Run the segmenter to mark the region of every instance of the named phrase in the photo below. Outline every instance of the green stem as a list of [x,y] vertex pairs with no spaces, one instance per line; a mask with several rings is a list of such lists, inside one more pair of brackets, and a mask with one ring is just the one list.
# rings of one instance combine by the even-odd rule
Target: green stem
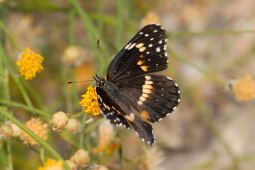
[[10,40],[13,45],[16,49],[16,50],[20,51],[20,48],[18,44],[13,36],[9,31],[7,26],[6,26],[2,20],[0,20],[0,28],[5,34],[6,36],[7,34],[7,38],[8,36]]
[[169,51],[170,55],[174,56],[177,59],[189,65],[195,69],[196,70],[200,72],[200,73],[222,85],[225,86],[227,85],[227,82],[223,80],[218,77],[213,73],[198,66],[189,60],[189,59],[178,54],[171,48],[169,48]]
[[124,25],[124,14],[126,5],[125,5],[123,0],[116,0],[117,8],[117,26],[115,38],[116,38],[115,40],[115,44],[116,44],[118,49],[120,49],[122,44],[123,33]]
[[11,121],[24,131],[34,139],[43,147],[55,158],[60,160],[63,161],[64,165],[66,169],[70,170],[69,166],[68,166],[64,160],[50,145],[28,128],[21,122],[9,113],[2,107],[0,107],[0,112],[3,116]]
[[32,103],[26,91],[21,82],[22,81],[18,79],[20,78],[18,78],[13,74],[11,74],[12,77],[20,92],[24,100],[28,106],[32,106]]
[[88,31],[86,32],[88,32],[88,36],[90,40],[90,41],[93,45],[94,48],[96,48],[96,39],[100,38],[99,37],[99,32],[95,26],[94,25],[89,16],[81,6],[81,5],[78,0],[68,0],[72,5],[76,11],[79,16],[80,16],[85,27]]
[[13,163],[12,155],[12,151],[11,140],[9,140],[6,142],[7,146],[7,154],[8,166],[8,170],[13,170],[13,165],[12,161]]
[[[9,72],[7,68],[7,56],[4,48],[5,46],[5,34],[4,34],[7,29],[5,28],[5,24],[0,19],[0,28],[2,28],[3,32],[0,29],[0,37],[1,35],[0,42],[0,99],[8,99],[8,101],[11,97],[10,98],[9,80]],[[9,141],[6,141],[6,145],[7,157],[8,170],[13,170],[13,166],[12,149],[11,140],[7,140]],[[4,106],[3,109],[7,110],[6,106],[5,108]],[[0,4],[0,11],[2,7]],[[4,120],[6,119],[5,117]],[[4,9],[3,11],[5,11]],[[6,18],[5,16],[4,18]],[[2,14],[1,15],[2,17]]]
[[70,115],[69,118],[77,118],[84,115],[85,114],[87,113],[84,113],[82,110],[82,112]]
[[45,153],[44,148],[40,148],[40,158],[42,163],[46,162],[45,161]]
[[76,13],[74,9],[71,9],[69,12],[69,38],[68,36],[69,41],[69,45],[74,45],[75,43],[75,36],[76,38],[75,34],[76,32],[75,30],[76,26],[75,28],[75,23]]
[[33,113],[35,113],[42,117],[46,120],[50,120],[50,115],[41,110],[35,108],[31,106],[26,106],[26,105],[15,102],[8,100],[0,99],[0,104],[3,104],[9,107],[15,107],[23,109],[29,111]]
[[208,30],[204,31],[187,31],[176,33],[169,33],[171,39],[181,38],[184,37],[188,36],[205,35],[237,35],[249,33],[255,33],[255,30],[236,30],[238,31],[232,30]]
[[190,98],[193,99],[194,105],[199,109],[199,113],[200,113],[205,123],[209,128],[218,141],[220,142],[227,153],[232,160],[235,170],[238,170],[239,168],[239,162],[238,157],[234,152],[225,139],[215,123],[214,122],[212,114],[209,111],[205,106],[203,103],[204,100],[200,98],[195,94],[197,94],[194,90],[190,90],[185,94],[191,95]]

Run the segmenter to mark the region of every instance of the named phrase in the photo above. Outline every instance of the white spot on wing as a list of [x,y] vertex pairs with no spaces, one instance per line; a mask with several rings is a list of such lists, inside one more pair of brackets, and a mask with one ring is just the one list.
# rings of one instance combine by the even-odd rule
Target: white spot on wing
[[128,49],[131,44],[132,43],[130,43],[126,45],[125,48],[126,49]]
[[158,48],[157,46],[156,51],[156,52],[160,52],[161,51],[159,46]]
[[135,43],[134,43],[130,45],[127,49],[130,50],[137,44]]
[[151,80],[151,77],[149,76],[145,76],[146,81],[147,80]]

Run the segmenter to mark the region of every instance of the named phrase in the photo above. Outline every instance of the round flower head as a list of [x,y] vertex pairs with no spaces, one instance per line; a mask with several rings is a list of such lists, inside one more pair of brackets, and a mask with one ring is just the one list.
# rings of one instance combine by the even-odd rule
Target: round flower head
[[77,66],[81,64],[82,63],[82,59],[83,59],[85,55],[86,57],[86,51],[82,47],[75,45],[67,47],[64,51],[63,58],[63,60],[64,62],[69,64],[73,64]]
[[99,153],[101,153],[107,151],[110,147],[115,135],[114,132],[113,126],[111,125],[109,121],[106,120],[104,121],[100,124],[98,131],[99,129],[99,137],[98,148],[97,148]]
[[251,100],[255,98],[255,82],[250,75],[246,75],[245,77],[239,80],[234,83],[233,84],[232,88],[237,100],[242,101],[247,101]]
[[20,57],[22,58],[20,60],[16,62],[16,65],[20,67],[19,71],[22,76],[24,76],[25,80],[30,80],[36,77],[36,73],[40,72],[44,69],[42,65],[42,63],[44,59],[41,55],[35,52],[28,48],[27,48],[21,53]]
[[22,132],[20,128],[11,122],[10,121],[6,121],[1,127],[0,125],[0,140],[7,140],[13,137],[17,137],[20,136],[21,132]]
[[102,165],[95,165],[90,169],[93,170],[110,170],[108,168]]
[[50,122],[52,127],[54,131],[60,132],[64,130],[68,122],[68,118],[66,114],[64,112],[60,111],[60,112],[55,113],[53,116],[52,120]]
[[70,159],[72,162],[76,164],[80,167],[87,167],[89,165],[90,161],[89,153],[83,149],[79,149],[79,150],[75,152],[75,153]]
[[66,160],[65,162],[67,163],[71,170],[77,170],[78,168],[77,164],[76,164],[70,160]]
[[0,140],[7,140],[11,138],[12,136],[13,131],[12,130],[11,123],[12,122],[8,121],[6,122],[1,126],[0,127]]
[[62,161],[58,160],[51,159],[47,159],[47,161],[46,161],[44,166],[43,167],[39,167],[38,170],[64,170],[64,168],[62,164],[63,164]]
[[100,109],[98,102],[98,99],[95,87],[91,86],[89,86],[85,94],[82,95],[83,99],[80,101],[80,105],[84,107],[85,108],[84,112],[91,114],[95,116],[99,115],[101,114]]
[[69,119],[67,125],[66,126],[66,130],[73,134],[75,134],[81,131],[81,125],[79,121],[75,119]]
[[[31,119],[26,122],[25,121],[25,126],[35,133],[37,135],[43,139],[46,140],[48,137],[48,126],[47,124],[42,122],[41,120],[34,118]],[[25,132],[23,130],[20,136],[21,140],[23,140],[25,144],[29,144],[33,146],[34,145],[38,145],[38,142],[35,140]]]

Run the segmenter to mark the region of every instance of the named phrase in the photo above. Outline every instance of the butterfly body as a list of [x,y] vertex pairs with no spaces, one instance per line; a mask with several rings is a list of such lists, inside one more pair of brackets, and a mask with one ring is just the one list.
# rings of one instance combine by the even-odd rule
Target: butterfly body
[[95,77],[96,83],[96,89],[99,104],[104,116],[114,125],[134,129],[137,133],[141,140],[149,144],[153,144],[155,141],[152,132],[152,127],[149,122],[155,123],[165,117],[174,110],[180,101],[180,91],[178,86],[172,79],[162,75],[153,73],[166,69],[168,64],[166,49],[166,32],[161,26],[154,24],[150,24],[139,31],[115,57],[109,66],[106,78]]

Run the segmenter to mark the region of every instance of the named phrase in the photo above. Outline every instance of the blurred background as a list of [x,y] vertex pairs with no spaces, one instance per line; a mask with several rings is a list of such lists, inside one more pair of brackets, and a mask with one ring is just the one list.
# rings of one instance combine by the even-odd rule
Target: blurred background
[[[32,118],[39,118],[48,126],[47,143],[52,147],[66,160],[72,160],[72,156],[80,147],[89,153],[89,163],[85,166],[79,166],[79,169],[107,168],[115,170],[119,169],[178,170],[253,170],[255,166],[255,111],[254,101],[255,95],[255,4],[253,0],[157,0],[96,0],[92,1],[64,0],[0,0],[0,54],[2,58],[9,58],[5,67],[7,71],[1,73],[0,82],[1,86],[9,91],[8,97],[0,93],[0,106],[6,109],[20,121],[24,123]],[[181,89],[181,103],[173,113],[159,123],[154,124],[154,133],[157,142],[154,147],[147,146],[138,139],[134,132],[112,126],[98,116],[94,116],[83,112],[79,103],[91,82],[67,85],[67,81],[76,81],[91,80],[96,73],[105,74],[108,64],[117,53],[136,33],[141,28],[148,23],[160,23],[167,30],[169,39],[168,43],[169,68],[161,74],[172,77],[179,85]],[[0,169],[36,169],[44,164],[48,158],[55,158],[43,147],[24,144],[24,138],[4,137],[0,135]],[[19,73],[16,63],[27,47],[43,56],[44,60],[42,64],[44,68],[33,80],[25,80]],[[66,129],[61,133],[54,132],[49,124],[53,114],[61,110],[77,121],[70,130]],[[6,116],[1,116],[1,127],[5,126],[7,120]],[[2,73],[7,73],[8,84],[3,85],[6,75]],[[101,41],[99,50],[97,46],[97,40]]]

